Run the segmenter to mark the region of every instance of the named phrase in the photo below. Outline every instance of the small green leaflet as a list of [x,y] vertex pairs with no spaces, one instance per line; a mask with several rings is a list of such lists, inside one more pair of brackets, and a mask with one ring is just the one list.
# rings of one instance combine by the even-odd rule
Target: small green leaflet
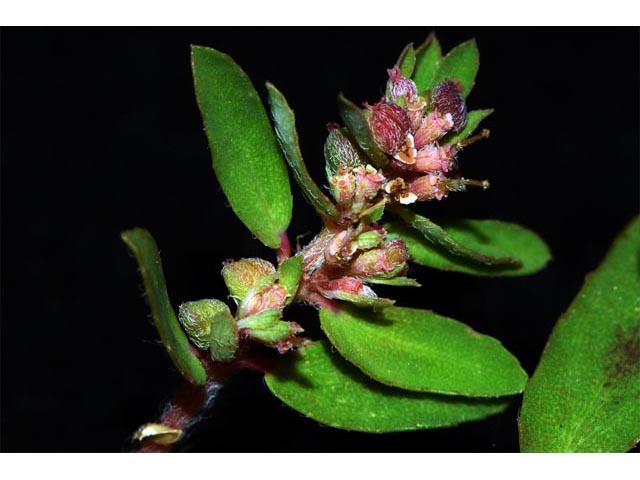
[[502,411],[511,403],[512,397],[496,399],[475,399],[411,392],[385,386],[368,378],[334,352],[327,341],[319,341],[295,354],[282,357],[277,368],[264,377],[271,392],[286,404],[306,416],[326,425],[341,429],[375,433],[381,433],[447,427],[470,421],[478,420]]
[[292,215],[292,199],[286,165],[262,103],[249,78],[230,57],[211,48],[192,46],[192,67],[196,96],[203,119],[212,156],[215,174],[234,212],[253,234],[266,245],[272,248],[278,248],[280,244],[280,234],[286,231]]
[[634,447],[640,439],[640,215],[626,227],[617,239],[596,271],[588,275],[581,290],[554,328],[542,355],[540,362],[525,391],[519,424],[521,449],[525,452],[624,452]]
[[400,55],[395,65],[399,68],[402,75],[410,78],[413,73],[416,62],[416,53],[414,49],[413,44],[408,44],[403,50]]
[[416,50],[416,63],[412,77],[420,94],[432,87],[435,75],[439,68],[442,61],[442,53],[440,43],[435,35],[431,33],[423,45]]
[[523,390],[528,377],[518,362],[496,339],[476,332],[465,324],[426,310],[395,307],[388,307],[376,313],[363,309],[343,308],[337,314],[325,309],[320,311],[321,326],[329,339],[342,355],[369,376],[382,383],[407,390],[478,397],[496,397],[517,394]]

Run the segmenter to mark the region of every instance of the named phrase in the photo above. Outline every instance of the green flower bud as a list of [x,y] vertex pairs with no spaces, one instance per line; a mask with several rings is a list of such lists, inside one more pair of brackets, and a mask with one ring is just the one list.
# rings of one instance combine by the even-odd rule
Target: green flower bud
[[236,300],[240,300],[244,299],[249,291],[256,282],[264,277],[275,273],[275,267],[269,262],[265,260],[257,258],[251,258],[235,261],[226,261],[221,272],[226,285],[230,293]]
[[239,337],[235,319],[228,312],[222,312],[214,316],[211,324],[210,345],[210,353],[212,360],[220,362],[229,362],[233,360],[238,349]]
[[208,349],[211,332],[211,326],[214,316],[220,313],[230,314],[229,308],[225,303],[215,299],[204,299],[197,301],[192,301],[184,303],[179,307],[179,320],[191,341],[199,348],[204,349]]
[[361,154],[346,135],[342,129],[336,128],[330,131],[324,146],[324,152],[326,163],[326,168],[328,177],[335,175],[341,169],[345,168],[350,169],[363,166],[367,163]]

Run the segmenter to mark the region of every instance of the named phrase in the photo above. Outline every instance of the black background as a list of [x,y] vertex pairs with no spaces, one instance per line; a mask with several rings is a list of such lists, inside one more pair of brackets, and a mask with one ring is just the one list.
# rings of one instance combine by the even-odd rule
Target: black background
[[[144,225],[157,237],[173,302],[226,295],[219,273],[223,259],[273,255],[247,232],[228,207],[214,177],[191,82],[189,44],[209,45],[230,54],[247,71],[263,98],[266,79],[280,87],[296,111],[303,152],[316,179],[322,179],[325,124],[336,119],[335,95],[341,90],[357,102],[378,100],[389,68],[406,42],[422,42],[431,28],[414,27],[399,29],[251,29],[229,28],[175,29],[8,29],[2,30],[2,451],[123,451],[129,449],[129,436],[143,422],[152,420],[179,382],[149,320],[135,264],[118,238],[119,230]],[[419,291],[394,291],[399,304],[433,309],[500,339],[531,374],[554,323],[576,294],[585,276],[600,261],[617,232],[638,212],[638,29],[460,29],[436,29],[445,51],[474,36],[481,50],[481,70],[468,103],[471,109],[493,107],[497,112],[486,121],[492,138],[463,151],[460,164],[466,177],[491,179],[490,191],[472,191],[421,207],[430,216],[494,218],[518,222],[540,233],[553,250],[554,260],[545,271],[528,278],[482,279],[415,268],[414,275],[425,286]],[[193,451],[516,451],[518,400],[502,415],[452,429],[381,435],[342,432],[308,420],[271,397],[258,374],[244,373],[231,381],[208,418],[184,448]],[[290,236],[318,231],[319,223],[297,192]],[[296,307],[296,319],[312,330],[314,311]],[[247,188],[260,179],[247,178]]]

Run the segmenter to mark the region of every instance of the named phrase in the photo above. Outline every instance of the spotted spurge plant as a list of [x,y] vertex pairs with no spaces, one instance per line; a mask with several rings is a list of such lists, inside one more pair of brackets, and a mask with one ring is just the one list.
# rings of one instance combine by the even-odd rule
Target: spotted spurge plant
[[[180,305],[177,316],[170,303],[155,240],[145,229],[126,230],[121,236],[138,260],[155,324],[173,362],[187,382],[157,421],[142,426],[135,434],[142,451],[167,451],[185,435],[228,376],[248,367],[263,371],[269,391],[292,408],[321,423],[341,429],[378,433],[447,427],[501,413],[525,387],[528,377],[516,358],[497,341],[457,321],[429,311],[403,307],[375,293],[376,284],[420,289],[418,282],[408,276],[408,263],[479,276],[522,276],[541,270],[551,257],[548,248],[536,234],[516,224],[493,220],[453,220],[437,224],[411,210],[417,204],[444,201],[450,195],[472,187],[489,188],[489,181],[463,177],[464,150],[490,133],[478,125],[491,113],[490,109],[468,110],[466,98],[472,90],[480,62],[475,41],[464,42],[443,56],[438,39],[432,34],[419,48],[409,44],[388,71],[384,97],[360,106],[340,94],[337,101],[340,123],[330,123],[324,150],[326,177],[318,185],[308,172],[299,147],[294,114],[283,94],[272,84],[266,83],[271,121],[249,78],[229,56],[210,48],[193,46],[191,54],[195,91],[211,151],[215,174],[234,212],[256,238],[274,251],[274,258],[227,260],[221,269],[228,291]],[[305,245],[293,249],[287,235],[292,209],[289,173],[319,216],[320,232]],[[316,312],[325,338],[308,338],[300,324],[315,321]],[[309,305],[305,320],[289,317],[287,307],[294,302]],[[248,189],[246,178],[256,179]]]

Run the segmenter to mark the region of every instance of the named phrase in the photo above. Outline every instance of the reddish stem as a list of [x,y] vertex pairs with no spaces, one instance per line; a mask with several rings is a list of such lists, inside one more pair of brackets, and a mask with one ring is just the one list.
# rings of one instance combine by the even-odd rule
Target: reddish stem
[[278,263],[280,264],[291,256],[291,245],[290,241],[286,232],[280,232],[280,245],[276,252],[277,254]]

